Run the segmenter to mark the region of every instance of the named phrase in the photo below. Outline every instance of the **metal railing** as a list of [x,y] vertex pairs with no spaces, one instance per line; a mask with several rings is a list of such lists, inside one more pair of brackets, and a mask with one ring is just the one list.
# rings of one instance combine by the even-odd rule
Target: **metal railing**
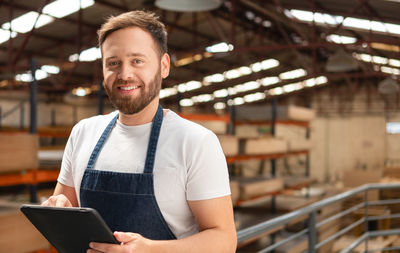
[[[400,183],[392,183],[390,184],[367,184],[351,190],[322,200],[300,209],[247,228],[239,231],[237,234],[239,247],[255,240],[261,236],[280,227],[286,226],[302,217],[307,216],[307,227],[299,232],[295,233],[288,237],[272,243],[265,248],[258,251],[258,253],[271,252],[293,240],[306,236],[308,239],[308,253],[315,253],[323,246],[335,240],[359,226],[364,226],[364,233],[346,248],[342,249],[341,253],[346,253],[351,252],[360,244],[365,243],[365,252],[379,252],[383,250],[391,251],[400,250],[400,247],[390,247],[368,250],[368,240],[377,236],[400,235],[400,229],[372,230],[369,227],[369,222],[390,219],[396,219],[400,218],[400,214],[393,214],[377,216],[370,216],[369,213],[371,206],[400,204],[400,199],[393,199],[373,201],[368,201],[368,192],[374,190],[381,190],[400,189]],[[328,226],[334,222],[339,222],[340,219],[360,209],[364,212],[364,216],[349,225],[342,228],[337,232],[329,236],[325,239],[318,241],[318,229],[325,225]],[[320,209],[334,205],[359,195],[363,194],[364,201],[347,209],[325,218],[321,221],[317,223],[317,216]]]

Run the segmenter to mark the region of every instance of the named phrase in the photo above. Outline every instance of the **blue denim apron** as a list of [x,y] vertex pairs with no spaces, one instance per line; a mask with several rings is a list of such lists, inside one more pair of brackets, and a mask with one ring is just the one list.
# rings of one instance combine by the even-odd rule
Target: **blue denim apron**
[[163,118],[163,111],[161,106],[159,105],[151,127],[150,137],[145,162],[144,173],[123,173],[108,171],[95,170],[93,167],[102,148],[108,136],[117,120],[118,114],[113,118],[104,131],[97,143],[91,155],[82,179],[80,191],[80,199],[82,207],[90,207],[97,210],[108,225],[112,231],[134,232],[138,233],[147,238],[157,240],[167,240],[176,239],[163,217],[155,198],[154,189],[153,169],[157,145]]

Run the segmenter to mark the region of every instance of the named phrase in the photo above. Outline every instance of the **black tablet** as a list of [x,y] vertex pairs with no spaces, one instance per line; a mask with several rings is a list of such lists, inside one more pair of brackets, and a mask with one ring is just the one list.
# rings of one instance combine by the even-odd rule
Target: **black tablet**
[[119,244],[119,243],[114,237],[111,231],[99,214],[95,209],[87,208],[71,208],[49,207],[25,204],[21,208],[21,210],[30,221],[57,250],[60,253],[85,253],[88,248],[90,242],[98,242]]

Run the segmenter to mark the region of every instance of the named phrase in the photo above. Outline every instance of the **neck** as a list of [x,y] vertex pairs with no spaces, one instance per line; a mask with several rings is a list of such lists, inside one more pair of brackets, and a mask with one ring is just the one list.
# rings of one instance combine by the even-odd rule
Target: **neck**
[[137,113],[133,114],[124,114],[120,112],[119,115],[119,121],[124,125],[130,126],[141,125],[148,123],[152,121],[156,113],[158,108],[159,100],[158,98],[155,98],[141,111]]

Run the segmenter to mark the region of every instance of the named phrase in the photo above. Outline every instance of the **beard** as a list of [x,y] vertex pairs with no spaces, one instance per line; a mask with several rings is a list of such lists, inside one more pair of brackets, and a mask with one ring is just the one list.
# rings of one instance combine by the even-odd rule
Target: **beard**
[[[106,95],[107,94],[112,105],[120,111],[121,113],[130,115],[135,114],[141,111],[156,98],[159,94],[161,87],[161,81],[162,83],[161,75],[161,71],[160,66],[157,72],[149,83],[145,84],[142,80],[136,80],[124,81],[120,79],[116,79],[110,88],[106,83],[105,86]],[[118,91],[117,86],[120,84],[131,84],[140,86],[139,91],[140,94],[134,98],[128,95],[121,95]]]

